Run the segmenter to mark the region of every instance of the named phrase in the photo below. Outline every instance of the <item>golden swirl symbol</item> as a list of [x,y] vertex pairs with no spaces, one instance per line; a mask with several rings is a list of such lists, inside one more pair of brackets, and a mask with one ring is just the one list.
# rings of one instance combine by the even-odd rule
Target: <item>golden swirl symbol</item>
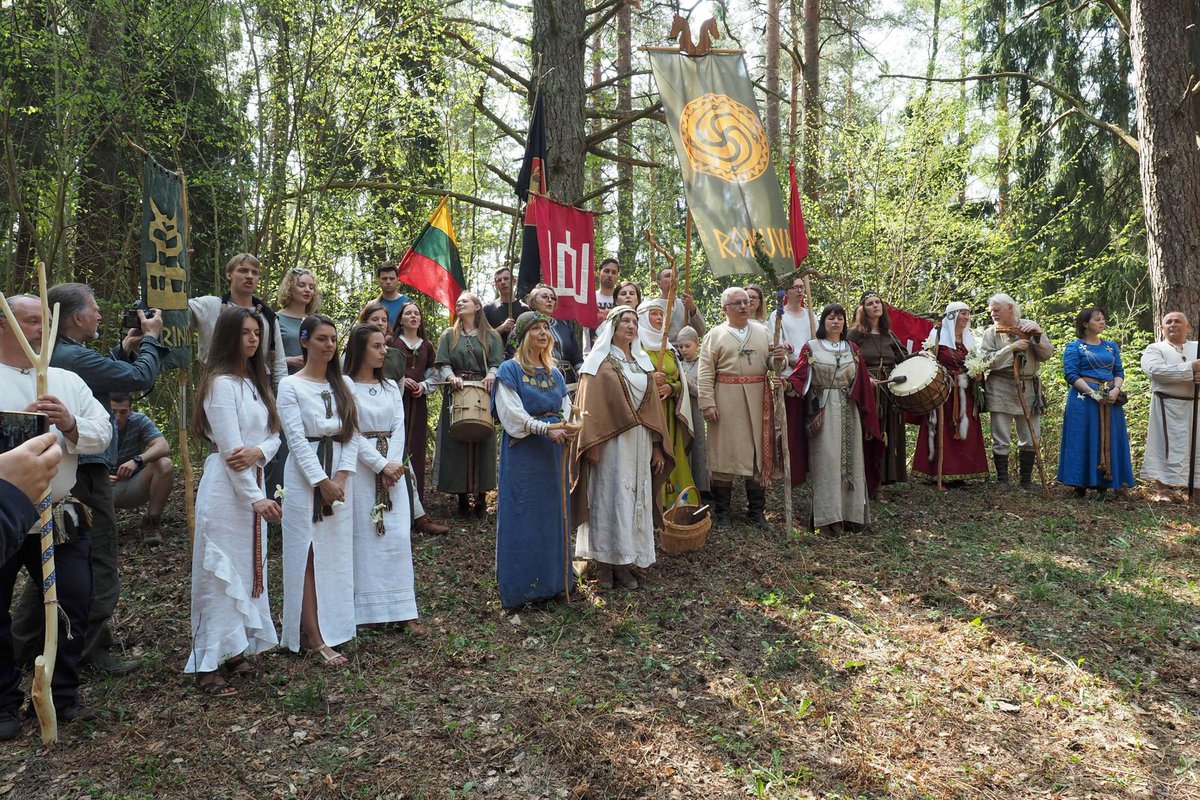
[[765,131],[755,112],[746,106],[724,95],[709,93],[689,102],[681,113],[679,126],[684,150],[693,169],[729,182],[748,182],[762,174],[769,165],[769,147]]

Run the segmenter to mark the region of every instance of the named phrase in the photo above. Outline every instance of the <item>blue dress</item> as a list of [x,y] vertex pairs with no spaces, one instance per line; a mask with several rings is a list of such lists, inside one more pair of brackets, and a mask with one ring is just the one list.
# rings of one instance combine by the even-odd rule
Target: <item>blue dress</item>
[[1066,346],[1063,357],[1065,379],[1069,387],[1066,399],[1057,479],[1063,484],[1084,488],[1118,488],[1134,486],[1134,479],[1124,409],[1114,405],[1109,406],[1109,470],[1106,476],[1101,472],[1101,406],[1091,397],[1078,391],[1072,384],[1082,376],[1092,386],[1108,392],[1114,377],[1125,378],[1119,349],[1115,341],[1103,340],[1097,345],[1089,345],[1079,339]]
[[[562,462],[563,448],[545,436],[531,434],[521,438],[512,437],[505,425],[502,436],[499,463],[496,559],[496,570],[502,607],[515,608],[530,602],[554,597],[566,591],[569,565],[563,513]],[[565,380],[558,370],[536,369],[533,375],[527,375],[517,361],[509,359],[500,366],[493,391],[492,410],[497,416],[496,395],[501,384],[517,394],[526,413],[537,421],[559,422],[567,392]]]

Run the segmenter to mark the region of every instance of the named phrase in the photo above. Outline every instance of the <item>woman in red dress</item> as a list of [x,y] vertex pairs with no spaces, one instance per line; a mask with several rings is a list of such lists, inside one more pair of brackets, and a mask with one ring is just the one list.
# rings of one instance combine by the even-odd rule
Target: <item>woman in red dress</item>
[[[951,391],[946,401],[922,420],[912,472],[936,479],[939,474],[938,454],[939,438],[942,443],[941,478],[952,485],[960,485],[967,479],[988,476],[989,470],[980,421],[975,399],[974,381],[969,377],[965,362],[976,341],[969,328],[970,316],[969,306],[960,302],[952,302],[947,307],[937,334],[936,359],[950,373]],[[939,437],[939,421],[943,423]]]

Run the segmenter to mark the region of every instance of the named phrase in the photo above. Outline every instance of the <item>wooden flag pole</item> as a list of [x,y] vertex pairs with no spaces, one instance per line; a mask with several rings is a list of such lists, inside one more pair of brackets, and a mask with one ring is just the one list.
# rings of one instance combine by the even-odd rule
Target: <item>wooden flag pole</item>
[[684,291],[687,296],[691,297],[690,283],[691,253],[693,218],[689,208],[686,216],[685,233],[685,262]]
[[[51,682],[57,658],[58,640],[58,605],[54,551],[54,532],[51,497],[48,492],[39,505],[39,531],[41,551],[43,599],[44,607],[44,651],[35,659],[34,674],[31,692],[43,745],[48,746],[57,742],[57,718],[51,691]],[[43,334],[40,352],[36,353],[26,338],[4,295],[0,292],[0,305],[11,329],[35,369],[36,377],[36,392],[39,397],[48,394],[48,370],[57,337],[60,309],[57,303],[51,312],[48,305],[46,269],[44,263],[39,263],[38,270]]]
[[[194,472],[190,456],[187,419],[190,364],[181,366],[178,374],[179,406],[178,422],[179,426],[179,443],[184,482],[184,496],[186,520],[190,542],[194,542],[195,534],[195,511]],[[190,244],[189,212],[186,177],[181,168],[177,173],[181,181],[181,203],[182,229],[186,242]],[[189,273],[191,265],[189,256]]]

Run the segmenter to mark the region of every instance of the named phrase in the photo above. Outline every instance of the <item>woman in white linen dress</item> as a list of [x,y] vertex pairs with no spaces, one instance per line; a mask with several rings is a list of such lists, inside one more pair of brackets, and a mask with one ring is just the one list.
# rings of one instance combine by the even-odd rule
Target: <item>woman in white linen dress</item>
[[351,481],[354,513],[354,597],[356,621],[358,625],[400,622],[411,635],[424,635],[426,629],[417,622],[418,612],[415,596],[411,543],[411,485],[404,460],[406,431],[402,387],[394,380],[383,378],[383,367],[389,351],[383,329],[370,323],[353,328],[346,344],[346,373],[352,378],[359,423],[358,469]]
[[336,330],[331,319],[313,314],[301,323],[300,338],[306,362],[298,373],[284,378],[279,387],[279,410],[290,453],[285,470],[283,509],[283,559],[284,601],[282,643],[294,652],[303,649],[316,652],[329,667],[340,667],[348,660],[332,648],[355,637],[353,577],[353,499],[346,491],[347,480],[355,472],[358,452],[357,413],[350,382],[338,369]]
[[263,469],[278,450],[280,425],[263,354],[258,347],[265,326],[262,318],[247,307],[231,306],[218,319],[214,331],[207,368],[200,382],[192,424],[194,434],[213,443],[216,449],[206,459],[196,501],[196,530],[193,545],[191,607],[192,650],[184,672],[197,674],[197,686],[203,693],[226,696],[238,693],[225,677],[241,677],[252,671],[245,658],[278,645],[266,587],[266,522],[280,519],[279,506],[264,492]]

